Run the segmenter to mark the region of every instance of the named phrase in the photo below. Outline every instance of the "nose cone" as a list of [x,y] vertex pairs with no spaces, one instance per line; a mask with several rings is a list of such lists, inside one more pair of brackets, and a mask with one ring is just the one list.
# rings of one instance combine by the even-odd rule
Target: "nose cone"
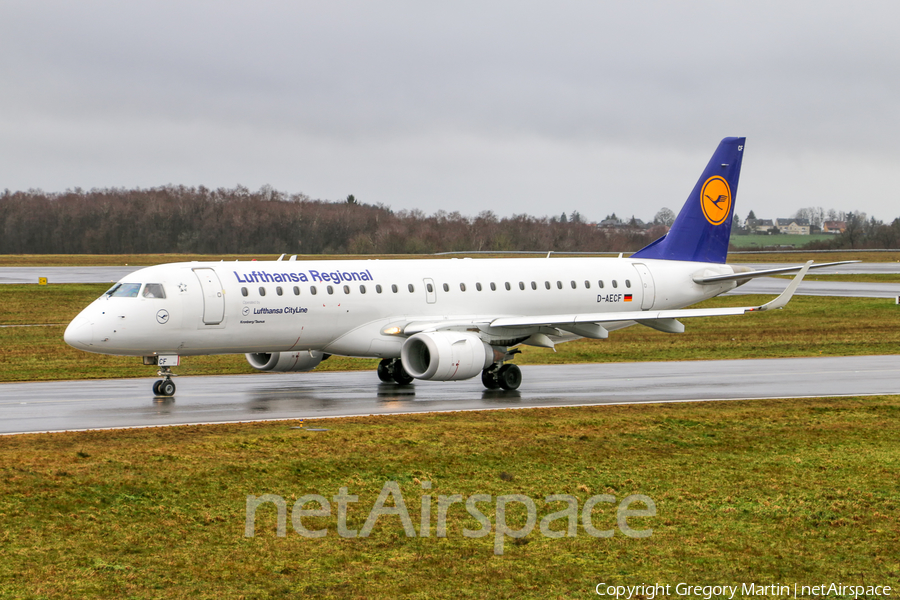
[[82,315],[78,315],[67,327],[64,334],[64,340],[68,345],[81,350],[91,350],[93,342],[93,329],[92,324],[88,318]]

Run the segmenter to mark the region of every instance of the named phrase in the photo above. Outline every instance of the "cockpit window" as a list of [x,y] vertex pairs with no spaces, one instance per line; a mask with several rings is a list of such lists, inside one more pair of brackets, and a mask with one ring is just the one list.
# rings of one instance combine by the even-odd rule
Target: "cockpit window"
[[143,292],[143,297],[148,298],[165,298],[166,296],[162,284],[154,283],[149,283],[145,285]]
[[141,283],[118,283],[105,293],[106,295],[112,297],[137,297],[141,287]]

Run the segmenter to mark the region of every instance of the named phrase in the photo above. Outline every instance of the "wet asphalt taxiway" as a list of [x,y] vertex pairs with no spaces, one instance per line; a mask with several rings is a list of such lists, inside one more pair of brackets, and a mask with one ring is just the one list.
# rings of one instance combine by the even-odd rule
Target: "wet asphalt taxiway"
[[189,377],[175,379],[179,387],[173,398],[155,398],[151,390],[152,379],[41,382],[0,384],[0,433],[14,433],[283,419],[315,419],[331,417],[441,411],[716,400],[900,394],[900,355],[808,358],[531,366],[522,367],[524,379],[521,388],[515,392],[486,391],[477,379],[460,382],[418,382],[409,386],[381,385],[374,372],[303,373]]

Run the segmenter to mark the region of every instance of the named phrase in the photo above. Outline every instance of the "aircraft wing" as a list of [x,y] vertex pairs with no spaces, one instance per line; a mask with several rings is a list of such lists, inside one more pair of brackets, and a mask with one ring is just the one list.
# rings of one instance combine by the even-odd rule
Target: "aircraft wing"
[[[696,276],[693,279],[694,283],[706,285],[707,284],[714,284],[729,281],[747,280],[758,277],[775,275],[796,272],[804,268],[804,266],[797,266],[793,267],[788,267],[755,271],[751,270],[725,275],[718,275],[706,277]],[[856,260],[844,261],[817,264],[811,265],[812,260],[807,263],[808,268],[815,269],[844,264],[857,263],[862,261]],[[740,267],[740,265],[733,265],[733,267]]]
[[[685,318],[719,316],[741,315],[751,312],[760,312],[784,307],[789,302],[813,261],[808,261],[800,270],[781,295],[764,305],[744,307],[737,307],[636,311],[571,314],[508,316],[506,317],[423,322],[419,321],[410,323],[402,330],[406,336],[425,331],[467,326],[488,326],[494,328],[509,328],[543,326],[556,327],[584,335],[589,334],[591,330],[584,327],[593,324],[614,322],[633,321],[655,328],[674,332],[683,331],[683,326],[673,320]],[[598,337],[605,337],[602,327],[598,327],[594,330]]]

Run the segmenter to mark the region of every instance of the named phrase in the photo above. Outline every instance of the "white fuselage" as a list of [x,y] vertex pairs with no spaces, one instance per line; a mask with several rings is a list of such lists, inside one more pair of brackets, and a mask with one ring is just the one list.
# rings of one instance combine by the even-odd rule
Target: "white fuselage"
[[[194,355],[315,350],[338,355],[385,358],[398,358],[404,337],[387,333],[393,324],[404,325],[418,321],[470,321],[460,329],[472,331],[471,320],[490,322],[493,318],[566,313],[599,313],[682,308],[734,288],[734,282],[700,286],[691,280],[697,274],[732,274],[729,265],[661,260],[634,260],[626,258],[551,258],[207,262],[173,263],[141,269],[122,279],[120,291],[103,295],[80,313],[66,330],[66,341],[77,348],[96,353],[139,356],[171,354]],[[484,341],[501,346],[514,345],[540,330],[556,342],[578,338],[570,332],[538,327],[492,329],[485,325],[476,331]],[[604,324],[608,331],[632,325],[634,320]]]

